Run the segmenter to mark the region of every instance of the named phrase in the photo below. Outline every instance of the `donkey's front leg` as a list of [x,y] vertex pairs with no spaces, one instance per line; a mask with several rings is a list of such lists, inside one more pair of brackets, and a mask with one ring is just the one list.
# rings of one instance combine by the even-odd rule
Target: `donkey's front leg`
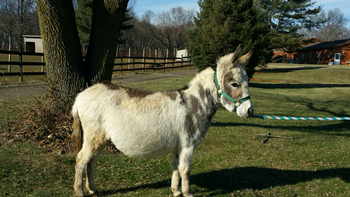
[[194,148],[192,145],[191,147],[187,147],[182,149],[180,154],[179,163],[179,167],[178,167],[182,180],[182,193],[184,197],[193,197],[193,196],[190,192],[190,185],[189,181],[190,171],[190,165],[194,152]]
[[181,196],[181,191],[179,189],[180,176],[178,168],[179,166],[179,158],[178,154],[175,154],[173,160],[173,172],[171,184],[172,193],[173,192],[175,197],[177,197]]

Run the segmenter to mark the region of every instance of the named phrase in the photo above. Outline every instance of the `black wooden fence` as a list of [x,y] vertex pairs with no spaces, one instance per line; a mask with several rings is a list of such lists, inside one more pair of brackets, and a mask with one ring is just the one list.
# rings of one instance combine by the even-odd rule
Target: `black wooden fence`
[[[174,69],[179,68],[183,69],[184,67],[188,67],[192,70],[192,66],[191,57],[171,58],[164,57],[162,58],[153,57],[155,58],[143,57],[127,57],[119,56],[121,57],[116,57],[115,61],[116,60],[120,60],[119,63],[114,63],[115,67],[116,68],[112,71],[115,72],[121,72],[121,74],[125,71],[130,71],[134,72],[138,70],[142,70],[144,72],[147,70],[154,70],[152,71],[169,69],[176,70]],[[126,58],[129,62],[123,62]],[[128,68],[124,68],[123,66],[128,66]]]
[[[3,65],[7,65],[11,67],[13,65],[18,65],[19,67],[19,72],[11,72],[11,69],[8,70],[8,72],[3,72],[4,75],[10,76],[14,75],[18,75],[21,77],[21,81],[23,81],[23,75],[42,75],[46,74],[44,71],[45,62],[44,61],[44,54],[42,53],[23,52],[19,51],[8,51],[0,50],[0,54],[5,54],[10,55],[8,54],[14,55],[18,55],[18,61],[0,61],[0,66]],[[42,61],[40,62],[27,62],[23,61],[23,57],[24,55],[33,56],[41,56]],[[41,66],[41,72],[23,72],[23,66]]]
[[[166,70],[170,69],[174,70],[180,68],[188,67],[192,69],[191,57],[187,57],[175,58],[173,57],[169,58],[165,57],[161,58],[157,57],[152,58],[148,57],[132,57],[122,55],[114,58],[115,60],[113,72],[118,72],[122,73],[128,71],[134,72],[140,70],[144,72],[147,70],[153,70],[154,72],[157,70]],[[8,58],[4,56],[0,58],[0,66],[1,70],[7,70],[7,72],[1,71],[3,75],[10,76],[21,76],[21,82],[23,79],[23,75],[46,75],[45,69],[44,54],[42,53],[23,52],[17,51],[10,51],[0,50],[0,54],[10,55],[18,55],[18,61],[3,61]],[[31,62],[23,61],[23,56],[41,56],[41,61]],[[23,66],[39,66],[41,67],[40,71],[30,72],[24,71]],[[12,72],[11,69],[6,69],[6,64],[10,67],[13,65],[19,65],[19,72]]]

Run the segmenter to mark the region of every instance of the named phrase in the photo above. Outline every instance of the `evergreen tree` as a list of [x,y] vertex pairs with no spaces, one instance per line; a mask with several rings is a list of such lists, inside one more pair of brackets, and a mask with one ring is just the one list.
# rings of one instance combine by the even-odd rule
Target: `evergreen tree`
[[[93,0],[77,0],[78,9],[76,11],[76,17],[77,25],[79,33],[80,41],[84,43],[89,43],[89,39],[91,30],[92,19],[93,9]],[[133,26],[130,21],[134,18],[134,14],[131,9],[127,9],[125,12],[122,22],[121,31],[119,34],[119,37],[122,37],[123,33],[123,30],[131,29]],[[118,43],[122,43],[125,41],[120,39],[119,38]]]
[[222,56],[235,51],[235,50],[239,44],[243,44],[243,53],[247,53],[251,47],[255,47],[255,51],[253,56],[246,68],[248,76],[250,77],[254,74],[256,65],[264,65],[270,61],[272,54],[270,47],[269,49],[270,37],[270,31],[266,22],[264,13],[253,4],[253,0],[199,0],[200,11],[194,21],[195,23],[195,28],[189,32],[189,36],[190,42],[188,46],[193,62],[197,69],[202,70],[209,66],[216,68],[216,61],[219,56]]
[[76,20],[79,33],[80,41],[84,43],[88,43],[90,35],[92,18],[92,12],[93,0],[77,0],[78,9],[76,11]]
[[301,44],[301,36],[297,31],[303,28],[309,29],[313,27],[317,27],[324,21],[316,19],[317,14],[321,11],[321,7],[312,8],[315,3],[310,0],[257,0],[261,7],[266,14],[269,25],[271,31],[272,39],[271,46],[276,49],[284,48],[288,49],[292,48]]

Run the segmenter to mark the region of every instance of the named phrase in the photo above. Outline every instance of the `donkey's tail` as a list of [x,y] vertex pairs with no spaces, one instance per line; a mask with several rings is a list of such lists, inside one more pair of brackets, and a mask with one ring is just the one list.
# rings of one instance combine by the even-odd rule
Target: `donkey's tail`
[[72,138],[74,139],[76,148],[77,150],[77,154],[82,149],[83,141],[83,130],[80,119],[78,112],[78,107],[75,102],[72,109],[72,114],[74,121],[72,126],[73,128]]

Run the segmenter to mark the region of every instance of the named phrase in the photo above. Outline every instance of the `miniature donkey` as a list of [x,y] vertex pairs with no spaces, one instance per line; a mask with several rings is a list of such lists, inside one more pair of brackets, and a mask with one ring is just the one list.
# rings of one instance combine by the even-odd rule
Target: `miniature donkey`
[[[186,88],[174,91],[143,91],[120,86],[107,82],[100,83],[88,88],[79,94],[72,109],[72,114],[74,118],[73,128],[74,130],[72,135],[75,139],[78,152],[76,159],[74,188],[77,196],[84,196],[83,187],[83,176],[85,168],[87,169],[86,186],[90,193],[98,192],[94,180],[94,169],[101,153],[109,140],[124,154],[132,157],[145,158],[152,158],[166,155],[170,153],[174,155],[173,162],[173,173],[171,183],[171,188],[175,196],[191,197],[189,185],[190,163],[196,148],[204,139],[213,117],[220,103],[230,112],[235,111],[238,116],[245,118],[253,115],[254,111],[253,104],[249,97],[248,78],[244,69],[252,55],[252,51],[238,59],[242,49],[241,44],[235,52],[218,59],[216,72],[209,67],[196,75]],[[180,177],[182,185],[182,193],[179,189]]]

